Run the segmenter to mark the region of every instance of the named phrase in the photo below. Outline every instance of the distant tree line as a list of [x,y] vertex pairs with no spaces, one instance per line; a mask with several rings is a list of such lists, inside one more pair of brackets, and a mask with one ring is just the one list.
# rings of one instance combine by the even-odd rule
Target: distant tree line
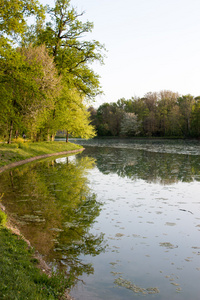
[[153,92],[147,93],[143,98],[120,99],[114,103],[104,103],[97,109],[90,107],[89,111],[91,114],[92,123],[96,128],[98,136],[117,136],[132,137],[136,136],[147,137],[169,137],[200,138],[200,97],[194,97],[190,95],[185,95],[181,96],[177,93],[165,90],[158,92]]
[[43,7],[37,0],[0,0],[0,86],[0,138],[6,139],[10,143],[12,137],[24,134],[28,135],[32,140],[53,140],[57,129],[64,130],[74,136],[91,137],[95,135],[94,127],[90,125],[89,114],[86,105],[86,100],[94,97],[101,92],[99,77],[90,66],[94,61],[103,62],[102,49],[105,49],[98,41],[85,39],[85,35],[93,30],[93,25],[90,21],[82,22],[81,17],[84,13],[78,13],[76,9],[70,5],[70,0],[55,0],[54,7],[47,6]]

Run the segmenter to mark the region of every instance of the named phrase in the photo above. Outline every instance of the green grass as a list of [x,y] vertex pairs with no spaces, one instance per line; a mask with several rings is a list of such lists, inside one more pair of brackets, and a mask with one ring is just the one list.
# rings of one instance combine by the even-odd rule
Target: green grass
[[35,143],[27,142],[23,142],[20,140],[19,142],[15,142],[11,144],[0,144],[0,167],[4,166],[10,163],[22,160],[36,156],[47,154],[56,153],[58,152],[74,150],[82,148],[81,146],[75,144],[62,142],[41,142]]
[[14,234],[6,228],[0,225],[0,299],[13,300],[22,300],[26,299],[30,300],[51,299],[62,299],[62,296],[69,285],[69,283],[63,275],[54,275],[50,277],[43,273],[36,267],[37,263],[37,259],[33,259],[33,250],[29,248],[26,243],[21,237]]

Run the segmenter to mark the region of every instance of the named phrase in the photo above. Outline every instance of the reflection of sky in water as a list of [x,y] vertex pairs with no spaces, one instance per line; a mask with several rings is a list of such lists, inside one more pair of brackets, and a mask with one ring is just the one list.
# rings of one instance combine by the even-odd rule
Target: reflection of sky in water
[[56,159],[55,158],[56,163],[59,163],[57,164],[61,163],[65,164],[68,163],[72,163],[76,161],[76,157],[74,156],[70,156],[66,157],[60,157]]
[[132,180],[127,177],[123,178],[113,173],[104,175],[95,167],[89,174],[90,186],[98,196],[96,200],[101,201],[104,205],[101,213],[92,229],[93,233],[101,231],[105,234],[108,244],[107,251],[94,258],[88,257],[83,258],[94,264],[95,273],[89,277],[83,276],[82,278],[86,285],[80,284],[71,293],[77,299],[135,299],[144,294],[138,292],[138,294],[125,287],[119,287],[114,284],[115,279],[120,277],[145,289],[149,287],[157,287],[161,292],[157,294],[146,294],[146,299],[191,299],[195,300],[199,299],[200,259],[200,186],[199,182],[178,182],[164,185],[150,183],[138,178]]

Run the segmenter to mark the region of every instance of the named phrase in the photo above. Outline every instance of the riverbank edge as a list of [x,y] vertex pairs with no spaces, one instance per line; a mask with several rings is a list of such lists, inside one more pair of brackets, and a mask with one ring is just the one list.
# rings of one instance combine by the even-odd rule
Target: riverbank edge
[[23,160],[11,163],[2,167],[0,167],[0,173],[4,172],[4,171],[21,165],[37,160],[50,157],[53,156],[59,156],[68,154],[81,152],[85,150],[85,148],[80,148],[80,149],[65,151],[59,152],[48,154],[41,155],[33,157]]
[[[79,149],[71,150],[53,153],[49,154],[45,154],[18,161],[12,163],[4,166],[0,168],[0,173],[15,167],[28,163],[45,158],[51,157],[54,156],[59,156],[81,152],[85,150],[85,148],[81,148]],[[11,233],[19,236],[22,238],[29,248],[33,248],[31,245],[30,241],[25,238],[17,227],[14,221],[11,217],[7,216],[7,221],[5,226],[9,231],[10,229]],[[37,269],[38,268],[49,276],[51,276],[51,269],[47,264],[40,254],[35,249],[34,252],[33,258],[36,258],[38,261]],[[75,300],[69,295],[69,291],[65,291],[67,292],[63,295],[64,299],[69,300]],[[4,213],[6,214],[6,209],[2,204],[0,201],[0,210]]]

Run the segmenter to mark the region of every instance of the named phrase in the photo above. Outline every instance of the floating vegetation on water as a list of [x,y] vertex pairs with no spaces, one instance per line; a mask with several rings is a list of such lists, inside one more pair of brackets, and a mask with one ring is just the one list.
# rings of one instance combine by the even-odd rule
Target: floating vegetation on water
[[117,233],[115,236],[117,237],[121,237],[125,235],[121,233]]
[[179,293],[182,291],[182,287],[181,289],[180,284],[175,282],[174,279],[175,281],[174,277],[174,275],[176,279],[179,279],[179,276],[175,276],[175,274],[170,274],[172,275],[166,275],[165,278],[168,278],[170,282],[170,284],[176,287],[176,292],[180,292]]
[[124,273],[120,272],[117,272],[111,271],[110,273],[114,276],[120,275]]
[[132,234],[133,237],[141,237],[141,236],[136,234]]
[[176,226],[176,223],[166,222],[165,225],[168,226]]
[[160,292],[158,288],[156,287],[142,288],[127,280],[122,278],[123,277],[118,277],[120,278],[115,279],[114,283],[119,286],[124,287],[131,290],[135,293],[140,293],[145,295],[146,294],[156,294]]
[[168,242],[163,242],[165,243],[160,243],[160,246],[165,247],[168,249],[171,249],[178,248],[178,246],[174,246],[174,245]]
[[171,284],[175,286],[179,286],[179,284],[174,282],[171,282]]
[[192,257],[187,257],[185,260],[185,261],[190,262],[192,261]]
[[114,266],[118,263],[116,262],[110,262],[111,265]]

